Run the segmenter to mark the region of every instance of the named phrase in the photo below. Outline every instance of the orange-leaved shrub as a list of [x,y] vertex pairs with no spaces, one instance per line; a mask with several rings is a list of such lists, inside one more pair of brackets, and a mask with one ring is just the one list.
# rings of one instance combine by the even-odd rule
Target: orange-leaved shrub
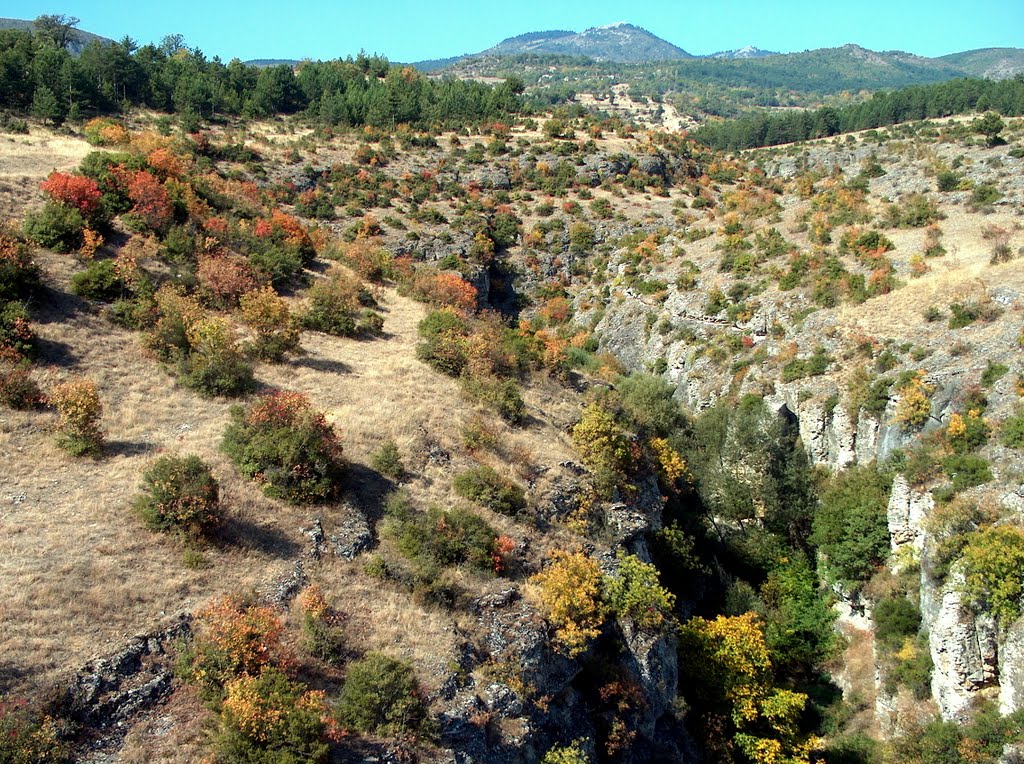
[[218,701],[223,698],[225,686],[230,680],[242,675],[257,676],[269,665],[291,666],[293,659],[282,644],[283,622],[272,609],[238,597],[226,596],[211,603],[197,613],[194,640],[181,657],[180,673],[187,680],[199,686],[201,696],[207,700]]
[[76,378],[58,385],[49,393],[49,400],[56,408],[59,416],[58,431],[58,446],[74,456],[98,456],[102,453],[103,433],[99,423],[102,413],[102,406],[95,381],[85,378]]

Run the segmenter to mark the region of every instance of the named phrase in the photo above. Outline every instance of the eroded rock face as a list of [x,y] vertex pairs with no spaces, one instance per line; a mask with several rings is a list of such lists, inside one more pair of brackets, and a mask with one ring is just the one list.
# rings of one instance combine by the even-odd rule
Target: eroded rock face
[[1004,630],[999,648],[999,709],[1002,714],[1010,714],[1024,708],[1024,619],[1019,619]]
[[117,749],[133,717],[165,700],[173,690],[174,644],[191,636],[190,616],[181,615],[167,628],[159,632],[135,637],[117,652],[91,661],[78,672],[66,689],[67,707],[72,710],[75,721],[94,734],[89,748],[100,753]]
[[968,606],[962,592],[963,574],[955,570],[941,592],[936,615],[929,625],[930,649],[934,667],[932,675],[932,693],[943,719],[961,721],[966,719],[973,699],[978,691],[995,685],[999,676],[998,663],[997,634],[994,621],[989,616],[976,616]]
[[908,544],[920,553],[924,549],[924,520],[934,507],[934,501],[930,493],[913,490],[904,476],[898,474],[893,481],[887,513],[891,545],[893,552]]

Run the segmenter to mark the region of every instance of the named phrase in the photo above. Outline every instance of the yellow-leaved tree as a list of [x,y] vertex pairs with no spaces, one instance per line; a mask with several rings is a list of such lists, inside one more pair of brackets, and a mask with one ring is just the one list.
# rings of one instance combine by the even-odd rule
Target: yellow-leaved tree
[[681,667],[687,672],[688,686],[694,688],[691,702],[702,718],[704,729],[721,729],[723,724],[732,728],[731,740],[725,750],[714,752],[721,761],[733,759],[732,749],[737,749],[748,759],[758,764],[806,764],[816,738],[800,735],[799,722],[807,701],[807,695],[774,686],[772,666],[761,623],[754,612],[734,617],[720,616],[712,620],[695,617],[680,628]]
[[571,657],[578,655],[585,650],[589,641],[598,635],[605,618],[605,609],[601,599],[603,577],[597,562],[581,552],[572,553],[558,549],[552,554],[553,560],[548,567],[530,579],[537,587],[537,596],[547,619],[555,628],[555,646],[560,652]]

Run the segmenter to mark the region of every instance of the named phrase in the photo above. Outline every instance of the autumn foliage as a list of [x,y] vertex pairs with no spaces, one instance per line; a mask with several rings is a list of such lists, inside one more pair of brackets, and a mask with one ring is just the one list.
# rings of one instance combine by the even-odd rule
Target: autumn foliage
[[40,188],[55,201],[77,209],[86,218],[91,218],[100,208],[102,192],[94,179],[83,176],[59,172],[53,172],[41,183]]
[[581,552],[572,553],[559,550],[554,553],[551,564],[530,579],[537,586],[538,596],[546,618],[555,629],[554,635],[556,648],[570,658],[583,652],[591,640],[598,636],[605,618],[605,609],[601,599],[602,575],[597,562]]
[[58,433],[58,445],[69,453],[75,456],[91,455],[98,456],[102,451],[103,434],[100,424],[102,406],[96,385],[91,379],[79,378],[70,380],[55,387],[49,394],[49,400],[56,408],[59,416]]

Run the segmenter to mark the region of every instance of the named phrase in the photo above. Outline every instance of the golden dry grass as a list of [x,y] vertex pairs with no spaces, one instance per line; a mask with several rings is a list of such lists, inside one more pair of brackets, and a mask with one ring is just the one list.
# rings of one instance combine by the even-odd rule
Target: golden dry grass
[[[267,499],[250,483],[240,478],[218,448],[231,402],[205,399],[181,387],[142,350],[138,336],[113,326],[84,303],[59,291],[42,309],[36,327],[45,351],[34,373],[45,389],[72,374],[84,374],[96,380],[105,407],[106,455],[99,461],[72,459],[54,446],[52,413],[0,411],[0,500],[5,508],[0,520],[0,673],[7,691],[45,685],[97,655],[113,651],[130,635],[151,631],[181,611],[195,611],[213,596],[244,590],[262,590],[287,574],[308,543],[300,530],[321,514],[329,534],[333,516],[331,507],[290,507]],[[303,337],[304,354],[283,365],[258,367],[256,376],[264,384],[308,393],[315,406],[327,412],[341,435],[348,460],[365,466],[385,439],[394,439],[408,464],[421,472],[408,485],[418,506],[452,503],[451,474],[474,463],[461,444],[461,428],[476,409],[462,397],[458,384],[415,360],[416,326],[425,308],[386,289],[382,295],[387,338],[366,342],[306,332]],[[160,453],[198,453],[213,466],[229,516],[224,541],[203,551],[209,567],[196,570],[182,565],[182,548],[172,540],[146,531],[129,508],[144,468]],[[361,564],[345,565],[328,560],[320,571],[339,607],[353,614],[357,649],[391,648],[424,665],[427,680],[436,675],[453,646],[452,617],[420,608],[406,591],[380,592],[378,584],[361,573]],[[576,414],[571,394],[547,382],[525,395],[532,411],[553,410],[557,421],[539,420],[523,431],[504,430],[508,447],[548,465],[572,457],[564,430]],[[43,254],[42,261],[56,290],[66,290],[75,260]],[[451,453],[451,464],[429,464],[422,455],[430,443]],[[521,534],[507,518],[494,518],[501,530]]]
[[26,211],[38,205],[38,184],[54,170],[66,171],[76,167],[93,148],[81,138],[59,135],[46,129],[34,127],[29,135],[16,135],[0,134],[0,207],[7,218],[16,219],[23,217]]

